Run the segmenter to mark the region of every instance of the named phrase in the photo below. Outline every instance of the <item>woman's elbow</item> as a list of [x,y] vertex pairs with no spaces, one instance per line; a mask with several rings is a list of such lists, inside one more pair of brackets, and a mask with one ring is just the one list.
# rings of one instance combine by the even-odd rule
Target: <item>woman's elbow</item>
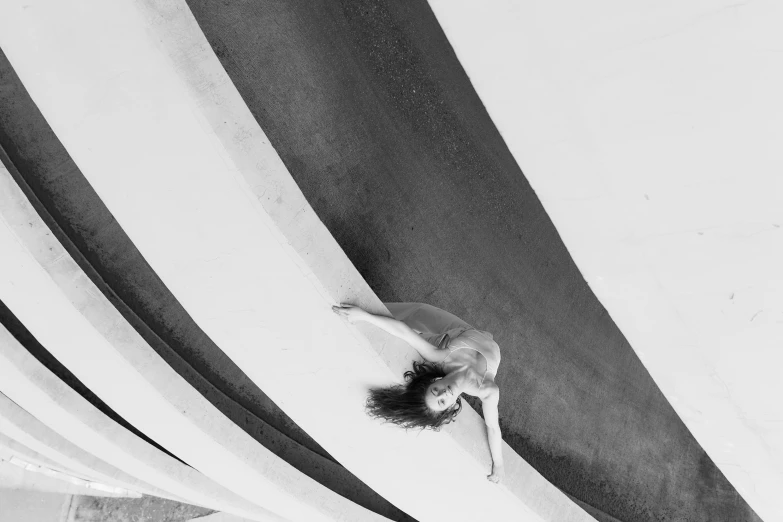
[[499,401],[499,397],[500,393],[499,388],[496,383],[492,382],[488,382],[484,387],[484,393],[482,398],[482,402],[487,401],[491,403],[497,404]]

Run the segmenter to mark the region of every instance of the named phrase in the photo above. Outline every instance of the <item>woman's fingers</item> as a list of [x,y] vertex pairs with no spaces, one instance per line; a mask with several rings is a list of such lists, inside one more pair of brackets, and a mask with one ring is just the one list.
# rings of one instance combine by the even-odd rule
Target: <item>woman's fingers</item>
[[347,305],[340,304],[342,305],[338,305],[332,306],[332,311],[339,316],[343,317],[350,321],[353,316],[353,311],[355,310],[355,306]]

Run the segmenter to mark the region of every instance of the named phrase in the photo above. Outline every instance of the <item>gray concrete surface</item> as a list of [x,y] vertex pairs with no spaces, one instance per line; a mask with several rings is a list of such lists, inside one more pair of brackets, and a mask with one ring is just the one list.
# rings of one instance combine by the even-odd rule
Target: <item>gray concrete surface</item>
[[[215,512],[208,509],[150,496],[134,499],[110,498],[42,492],[30,490],[0,488],[0,522],[187,522],[210,516]],[[226,520],[246,521],[246,520],[222,514]]]
[[150,496],[145,496],[138,499],[109,499],[78,495],[73,497],[69,507],[68,519],[61,522],[182,522],[194,520],[210,516],[214,511],[208,509]]
[[67,518],[68,508],[70,504],[71,495],[28,490],[11,489],[0,487],[0,522],[65,522]]
[[[0,157],[48,226],[84,271],[126,319],[166,362],[225,415],[262,445],[305,474],[348,499],[392,520],[408,521],[413,519],[384,499],[343,467],[275,405],[214,343],[196,324],[152,270],[83,176],[32,101],[4,55],[0,51]],[[117,415],[42,346],[0,300],[0,322],[41,362],[61,379],[106,414],[160,449],[166,451]]]
[[[502,391],[501,418],[505,441],[557,486],[595,512],[623,520],[755,520],[754,515],[689,434],[583,280],[538,201],[485,112],[425,2],[214,3],[190,1],[190,5],[221,61],[315,210],[379,296],[386,301],[426,301],[446,309],[495,334],[504,352],[498,379]],[[208,339],[169,294],[89,187],[2,58],[0,62],[0,142],[44,213],[59,227],[62,240],[83,268],[162,357],[234,421],[279,455],[349,498],[398,521],[406,517],[359,482],[351,482],[330,457],[290,421]]]
[[[228,5],[192,0],[188,3],[234,82],[312,206],[383,301],[425,301],[446,309],[495,334],[504,352],[498,379],[502,392],[500,411],[505,440],[554,484],[577,499],[619,520],[758,520],[688,432],[582,278],[552,224],[485,111],[425,2],[310,2],[306,4],[237,2]],[[509,50],[509,66],[513,66],[513,50]]]
[[[168,497],[166,492],[140,480],[100,459],[69,441],[55,430],[49,427],[21,407],[2,393],[0,393],[0,453],[6,447],[12,451],[18,451],[24,460],[31,451],[51,461],[50,468],[61,471],[67,471],[75,476],[100,483],[119,487],[128,490],[155,496]],[[44,461],[31,460],[31,462],[47,465]]]

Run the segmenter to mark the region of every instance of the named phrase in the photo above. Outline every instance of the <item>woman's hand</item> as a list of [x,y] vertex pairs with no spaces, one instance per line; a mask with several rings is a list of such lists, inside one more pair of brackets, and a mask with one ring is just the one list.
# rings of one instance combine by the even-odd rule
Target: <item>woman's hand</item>
[[505,473],[503,466],[498,466],[493,464],[493,469],[491,474],[486,477],[491,482],[498,483],[504,479]]
[[352,324],[362,320],[366,320],[366,318],[369,314],[362,309],[356,306],[341,303],[341,304],[332,307],[332,311],[336,314],[342,317]]

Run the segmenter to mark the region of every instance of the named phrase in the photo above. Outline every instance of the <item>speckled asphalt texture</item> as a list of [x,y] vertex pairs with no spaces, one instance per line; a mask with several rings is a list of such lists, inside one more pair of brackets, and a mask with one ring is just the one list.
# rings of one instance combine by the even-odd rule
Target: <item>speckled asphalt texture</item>
[[[292,2],[187,1],[220,60],[316,212],[382,301],[423,301],[451,311],[477,326],[494,333],[504,352],[497,380],[501,389],[500,415],[505,440],[554,484],[576,498],[622,521],[733,521],[758,520],[683,425],[611,319],[585,283],[536,196],[483,107],[426,2],[361,0]],[[513,50],[509,50],[508,67],[514,67]]]
[[206,516],[214,512],[213,510],[181,503],[166,499],[148,496],[136,499],[81,496],[73,496],[71,510],[73,517],[73,522],[185,522]]
[[[425,1],[220,1],[187,1],[215,52],[314,209],[382,301],[428,301],[495,335],[504,356],[497,379],[501,389],[500,416],[504,439],[547,478],[602,521],[757,521],[756,517],[684,427],[578,271],[546,213],[494,127]],[[346,471],[282,412],[203,333],[156,276],[93,191],[30,100],[4,56],[0,52],[0,143],[9,166],[40,212],[83,269],[145,339],[181,375],[246,432],[294,466],[347,497],[394,520],[410,520]]]

